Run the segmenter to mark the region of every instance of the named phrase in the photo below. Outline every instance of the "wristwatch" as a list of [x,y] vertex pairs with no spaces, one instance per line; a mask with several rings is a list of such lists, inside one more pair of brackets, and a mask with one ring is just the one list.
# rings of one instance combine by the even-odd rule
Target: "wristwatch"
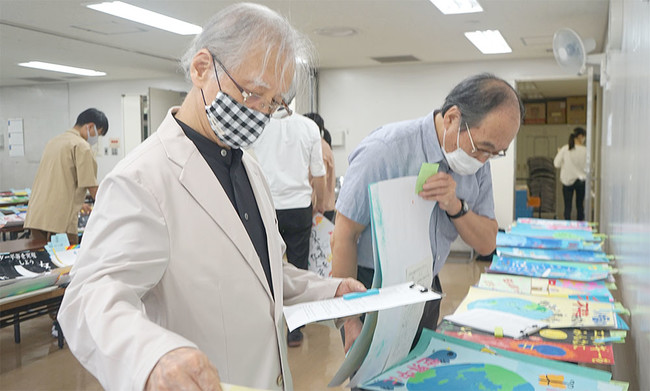
[[448,212],[447,215],[450,219],[455,219],[459,218],[463,216],[469,211],[469,207],[467,203],[464,199],[460,199],[461,203],[461,207],[460,211],[456,214],[454,215],[450,215]]

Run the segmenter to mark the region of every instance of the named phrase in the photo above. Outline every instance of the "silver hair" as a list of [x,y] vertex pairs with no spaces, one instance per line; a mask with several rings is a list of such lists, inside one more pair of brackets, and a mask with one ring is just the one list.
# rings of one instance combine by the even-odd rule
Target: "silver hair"
[[[205,25],[201,34],[197,35],[181,60],[181,64],[189,81],[191,62],[198,51],[205,48],[222,63],[231,74],[239,68],[252,52],[261,51],[263,56],[258,79],[271,61],[275,63],[275,71],[281,85],[286,84],[284,79],[286,70],[293,67],[296,74],[288,76],[293,78],[292,88],[300,89],[307,85],[310,69],[315,59],[313,47],[310,41],[290,25],[284,17],[264,6],[250,3],[237,3],[225,8],[213,16]],[[219,78],[224,77],[224,72],[219,72]]]

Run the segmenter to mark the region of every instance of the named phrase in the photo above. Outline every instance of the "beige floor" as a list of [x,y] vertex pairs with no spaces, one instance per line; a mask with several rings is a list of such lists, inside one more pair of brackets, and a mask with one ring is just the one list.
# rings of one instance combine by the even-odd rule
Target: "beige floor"
[[[102,390],[101,386],[78,362],[66,347],[59,349],[55,339],[50,336],[51,322],[48,317],[41,317],[21,323],[22,342],[16,345],[13,340],[13,327],[0,329],[0,390]],[[308,390],[327,390],[326,386],[338,368],[344,357],[343,349],[338,331],[321,325],[309,325],[304,328],[305,340],[301,347],[289,349],[289,359],[294,381],[294,386],[297,391]],[[441,316],[451,313],[466,294],[470,285],[474,284],[487,263],[462,260],[455,262],[447,262],[441,273],[441,281],[446,295],[442,301]],[[342,390],[345,388],[331,388],[328,390]]]

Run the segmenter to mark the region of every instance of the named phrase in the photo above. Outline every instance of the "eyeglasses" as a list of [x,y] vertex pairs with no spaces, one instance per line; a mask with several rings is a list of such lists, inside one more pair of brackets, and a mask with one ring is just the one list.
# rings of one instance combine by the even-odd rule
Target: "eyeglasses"
[[494,159],[504,157],[506,156],[506,150],[501,150],[497,152],[494,152],[479,148],[476,147],[473,141],[469,127],[466,122],[466,127],[472,148],[472,154],[481,154],[479,155],[488,159]]
[[[283,98],[279,103],[274,99],[269,103],[262,97],[240,86],[234,79],[220,61],[213,56],[213,64],[216,61],[224,71],[242,95],[244,103],[248,106],[256,110],[269,114],[275,113],[282,106],[284,110],[279,118],[283,118],[291,115],[292,111]],[[221,90],[221,87],[217,76],[217,81]],[[216,74],[216,64],[215,67],[215,76]]]

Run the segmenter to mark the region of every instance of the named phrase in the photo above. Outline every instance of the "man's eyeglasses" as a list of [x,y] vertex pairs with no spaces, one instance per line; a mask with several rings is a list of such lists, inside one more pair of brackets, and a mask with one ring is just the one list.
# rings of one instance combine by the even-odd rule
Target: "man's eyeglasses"
[[[249,91],[238,84],[219,60],[213,56],[213,65],[215,60],[217,62],[240,92],[242,95],[244,103],[248,106],[262,112],[269,114],[273,114],[282,106],[284,110],[282,117],[288,116],[292,114],[292,110],[288,106],[283,98],[279,103],[274,99],[269,103],[261,96]],[[216,64],[215,66],[215,75],[216,73]],[[217,76],[217,82],[218,80],[218,74]]]
[[479,155],[488,159],[492,159],[504,157],[506,156],[506,150],[502,150],[497,152],[494,152],[479,148],[476,147],[473,141],[469,127],[466,122],[466,127],[468,134],[472,147],[472,154],[481,154]]

